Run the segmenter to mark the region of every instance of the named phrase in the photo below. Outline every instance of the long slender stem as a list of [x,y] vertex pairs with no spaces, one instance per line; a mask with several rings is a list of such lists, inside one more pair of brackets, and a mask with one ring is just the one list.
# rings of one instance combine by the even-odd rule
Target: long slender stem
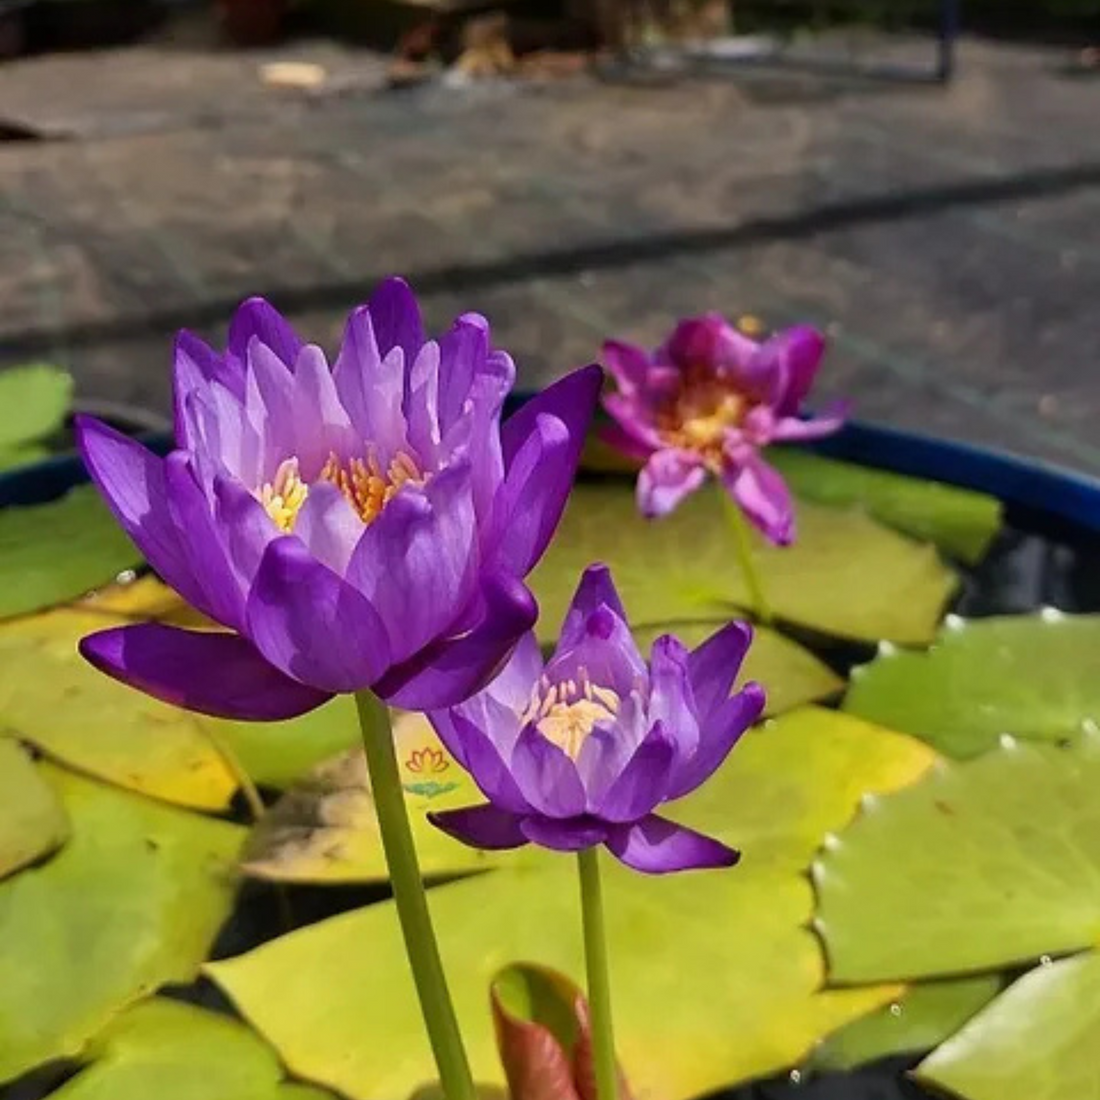
[[476,1094],[432,926],[402,790],[388,707],[370,691],[361,691],[355,695],[373,798],[394,898],[423,1017],[445,1097],[449,1100],[476,1100]]
[[613,1029],[607,948],[597,847],[578,852],[578,859],[592,1044],[597,1090],[597,1100],[618,1100],[618,1076]]
[[774,617],[752,556],[751,532],[747,521],[739,505],[731,499],[722,484],[718,481],[718,491],[733,533],[739,564],[748,589],[750,598],[756,618],[765,625],[770,624]]

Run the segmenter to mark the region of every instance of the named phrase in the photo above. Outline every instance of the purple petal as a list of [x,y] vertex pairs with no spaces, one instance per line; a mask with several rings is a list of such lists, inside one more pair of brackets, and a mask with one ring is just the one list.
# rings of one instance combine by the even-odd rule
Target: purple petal
[[541,557],[561,518],[573,481],[602,380],[601,368],[592,366],[571,373],[522,406],[500,429],[506,478],[496,497],[490,545],[494,548],[493,565],[524,577]]
[[613,723],[597,724],[585,740],[578,755],[577,766],[587,793],[587,806],[594,806],[620,775],[638,747],[650,731],[645,702],[637,691],[623,697]]
[[341,458],[360,457],[362,450],[362,439],[352,425],[349,415],[339,398],[333,376],[323,352],[315,344],[302,347],[295,365],[292,402],[297,409],[299,417],[308,422],[308,431],[299,431],[297,449],[293,452],[298,458],[306,481],[313,481],[332,453]]
[[224,546],[228,561],[242,590],[246,592],[250,590],[267,548],[273,541],[283,536],[262,505],[240,482],[220,474],[215,474],[212,491],[215,502],[215,527],[220,543]]
[[606,844],[609,850],[624,864],[643,873],[658,874],[697,869],[733,867],[740,858],[739,853],[718,841],[653,814],[639,822],[610,828]]
[[445,435],[452,423],[460,417],[476,376],[489,354],[489,336],[487,322],[478,315],[466,315],[455,322],[450,330],[439,339],[440,365],[438,412],[441,431]]
[[408,486],[397,494],[363,533],[348,566],[347,580],[373,604],[389,635],[392,661],[399,664],[448,632],[473,597],[477,580],[477,535],[469,465],[462,463],[443,469],[422,488]]
[[[188,440],[188,449],[210,463],[225,467],[233,476],[249,485],[258,487],[265,478],[265,450],[262,436],[250,419],[246,408],[225,386],[216,381],[188,394],[184,401],[184,418]],[[241,383],[248,390],[247,380]]]
[[700,735],[698,718],[694,709],[689,674],[689,654],[685,647],[673,635],[663,635],[653,643],[650,667],[650,695],[648,713],[650,721],[661,723],[676,745],[678,758],[683,759],[695,751]]
[[331,696],[289,678],[265,661],[250,643],[238,635],[183,630],[157,623],[145,623],[105,630],[81,639],[79,652],[100,671],[155,698],[183,708],[216,717],[253,721],[276,721],[306,713],[327,701]]
[[594,563],[585,569],[566,614],[559,636],[558,648],[563,649],[577,644],[587,636],[589,618],[602,607],[606,607],[619,619],[626,623],[627,615],[612,579],[610,569],[604,563]]
[[414,452],[423,464],[433,468],[437,463],[441,439],[439,416],[439,394],[441,357],[439,346],[432,340],[423,345],[410,365],[408,375],[408,391],[405,401],[405,414],[408,427],[408,438]]
[[669,771],[678,750],[677,742],[659,720],[651,729],[612,784],[591,801],[590,812],[608,822],[623,823],[636,821],[650,813],[664,798],[667,788]]
[[644,463],[654,451],[654,444],[648,439],[625,428],[620,424],[614,423],[601,428],[598,433],[599,439],[628,458]]
[[811,387],[824,355],[826,346],[824,335],[812,327],[803,325],[794,327],[776,335],[764,345],[762,352],[772,355],[780,365],[782,382],[775,406],[778,416],[795,416]]
[[697,713],[704,722],[707,716],[727,700],[752,640],[753,628],[746,622],[734,621],[724,626],[691,652],[688,661],[688,673]]
[[239,363],[234,371],[227,362],[195,334],[184,330],[177,334],[174,352],[173,386],[174,427],[177,444],[182,448],[191,448],[194,442],[186,410],[186,399],[189,394],[206,386],[216,380],[238,395],[243,393],[243,377]]
[[[303,418],[302,411],[297,407],[294,376],[290,367],[257,338],[253,338],[248,350],[246,376],[246,410],[255,417],[264,437],[265,451],[263,464],[265,477],[273,476],[275,467],[285,458],[299,454],[299,443],[307,440],[313,426]],[[302,474],[308,480],[318,472],[311,470]]]
[[595,685],[608,688],[623,698],[644,685],[648,679],[646,666],[626,622],[604,605],[593,611],[578,629],[571,629],[571,638],[577,640],[566,649],[562,643],[546,666],[545,675],[552,683],[588,679]]
[[486,850],[502,850],[518,848],[529,842],[520,827],[520,819],[515,815],[490,804],[478,806],[428,813],[427,818],[432,825],[461,842],[471,847]]
[[482,691],[456,706],[432,712],[429,716],[437,732],[454,756],[465,766],[461,738],[455,726],[456,716],[460,715],[468,722],[487,733],[509,755],[521,728],[520,715],[530,703],[535,686],[543,670],[543,662],[539,645],[533,632],[522,636],[504,667]]
[[793,502],[785,482],[780,474],[753,452],[740,468],[728,468],[723,471],[723,481],[728,491],[755,527],[770,541],[778,545],[789,545],[794,539],[794,519]]
[[574,852],[591,848],[605,841],[609,831],[603,823],[584,817],[568,820],[561,820],[536,816],[527,816],[521,820],[520,827],[525,837],[539,846],[559,851]]
[[303,343],[289,324],[275,308],[263,298],[255,297],[245,301],[236,311],[230,325],[227,346],[230,353],[242,361],[247,359],[249,346],[254,339],[269,349],[289,370],[296,361]]
[[77,416],[75,422],[77,443],[86,467],[112,512],[142,554],[163,580],[189,602],[204,609],[209,606],[204,599],[202,586],[194,575],[185,545],[171,515],[165,477],[164,461],[139,444],[91,417]]
[[620,393],[627,396],[645,388],[648,372],[652,363],[651,357],[643,350],[633,345],[618,341],[611,340],[604,342],[602,350],[602,362],[612,376]]
[[164,467],[166,496],[170,513],[179,535],[180,544],[188,559],[190,573],[198,590],[188,602],[216,621],[237,630],[241,627],[247,588],[231,566],[223,539],[225,532],[216,522],[211,502],[196,478],[191,457],[183,452],[174,452],[167,457]]
[[397,707],[425,711],[456,705],[467,699],[490,681],[504,663],[518,639],[530,630],[537,618],[538,608],[530,592],[522,583],[511,577],[484,576],[476,602],[481,611],[470,630],[460,636],[434,643],[406,662],[392,669],[375,687],[377,693]]
[[784,417],[777,422],[772,433],[772,438],[777,441],[811,441],[833,434],[841,428],[851,411],[851,403],[847,401],[839,401],[833,403],[812,419],[804,420],[793,417]]
[[270,662],[297,680],[327,692],[352,692],[374,685],[389,664],[389,649],[383,624],[366,597],[314,559],[296,537],[288,536],[271,541],[260,564],[246,608],[248,632],[254,644]]
[[[519,813],[529,813],[531,808],[521,793],[500,751],[501,743],[510,748],[516,734],[508,730],[483,730],[453,708],[448,714],[449,721],[437,722],[438,711],[429,715],[429,719],[445,746],[465,770],[469,772],[482,792],[490,802],[507,810]],[[518,718],[512,713],[511,722],[518,728]],[[498,721],[507,719],[507,715],[497,715]]]
[[369,307],[355,309],[348,319],[340,351],[333,372],[334,381],[339,397],[360,437],[377,445],[382,456],[389,457],[406,445],[405,422],[402,406],[404,391],[404,359],[401,351],[384,358],[378,348]]
[[637,479],[637,498],[640,511],[648,518],[660,518],[670,513],[689,495],[700,488],[706,479],[706,469],[699,457],[689,452],[670,449],[663,449],[652,454]]
[[331,483],[322,481],[313,484],[295,522],[294,533],[306,546],[314,557],[340,576],[346,572],[352,555],[365,530],[364,524],[341,490]]
[[741,333],[717,313],[709,313],[698,317],[686,319],[679,323],[662,349],[662,357],[682,367],[735,368],[750,362],[757,350],[757,343]]
[[408,284],[402,278],[392,277],[382,282],[371,296],[368,305],[378,348],[384,359],[394,347],[400,348],[403,353],[406,370],[412,365],[425,341],[425,337],[418,304]]
[[717,770],[742,735],[762,714],[765,703],[765,692],[758,683],[750,683],[723,704],[703,726],[694,754],[686,760],[679,761],[669,781],[667,797],[670,801],[684,796],[698,787]]
[[514,748],[511,763],[512,774],[525,800],[539,813],[554,818],[576,817],[585,811],[586,795],[574,761],[560,748],[548,740],[532,726],[526,726],[521,733]]

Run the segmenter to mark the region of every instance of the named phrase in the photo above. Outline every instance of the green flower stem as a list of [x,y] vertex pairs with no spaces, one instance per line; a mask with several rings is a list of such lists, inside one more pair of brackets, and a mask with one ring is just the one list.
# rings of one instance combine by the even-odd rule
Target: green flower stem
[[388,707],[369,690],[355,694],[373,799],[397,911],[422,1013],[446,1100],[476,1100],[476,1092],[443,970],[418,863],[401,784]]
[[752,551],[751,531],[742,509],[729,495],[720,481],[717,484],[723,507],[733,532],[739,564],[748,589],[753,611],[758,621],[765,625],[770,624],[774,618],[772,610],[766,598],[759,575],[753,560]]
[[618,1100],[618,1074],[613,1031],[607,947],[597,846],[578,852],[578,858],[592,1045],[598,1100]]

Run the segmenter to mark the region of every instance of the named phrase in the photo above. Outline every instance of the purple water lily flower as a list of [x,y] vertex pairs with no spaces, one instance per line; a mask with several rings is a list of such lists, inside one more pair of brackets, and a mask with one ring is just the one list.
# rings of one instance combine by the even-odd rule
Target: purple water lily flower
[[845,403],[836,404],[816,419],[804,420],[797,415],[822,360],[826,344],[820,332],[805,326],[793,327],[759,344],[713,313],[680,322],[667,342],[652,355],[636,347],[613,340],[604,344],[604,362],[616,380],[617,392],[604,398],[604,406],[617,423],[605,431],[604,438],[623,452],[646,463],[637,484],[639,507],[647,517],[662,517],[703,484],[708,473],[715,475],[754,525],[773,543],[787,545],[795,538],[792,501],[782,476],[761,457],[760,451],[772,442],[816,439],[838,431],[848,410]]
[[334,368],[265,301],[250,299],[234,315],[225,354],[218,354],[191,333],[181,333],[175,348],[175,450],[164,460],[90,417],[78,420],[79,445],[87,467],[115,514],[155,570],[185,599],[231,632],[196,632],[150,623],[109,630],[84,638],[80,651],[101,670],[158,698],[207,714],[255,720],[276,720],[311,710],[334,694],[368,688],[397,705],[419,709],[454,704],[484,685],[534,620],[537,606],[522,580],[541,556],[562,513],[602,378],[598,367],[585,368],[560,380],[500,425],[501,405],[515,378],[511,357],[492,348],[485,318],[464,314],[439,341],[426,339],[415,299],[404,281],[391,278],[351,314]]
[[532,843],[561,851],[576,851],[603,844],[623,863],[645,873],[734,865],[739,854],[720,842],[656,815],[656,807],[694,791],[719,767],[744,731],[762,714],[764,690],[754,682],[729,695],[753,635],[747,623],[729,623],[691,653],[671,634],[656,639],[648,666],[639,653],[607,567],[595,564],[585,572],[567,614],[555,654],[545,665],[532,633],[523,638],[503,672],[484,690],[461,705],[428,715],[441,739],[489,800],[487,804],[428,814],[433,825],[478,849],[508,849]]

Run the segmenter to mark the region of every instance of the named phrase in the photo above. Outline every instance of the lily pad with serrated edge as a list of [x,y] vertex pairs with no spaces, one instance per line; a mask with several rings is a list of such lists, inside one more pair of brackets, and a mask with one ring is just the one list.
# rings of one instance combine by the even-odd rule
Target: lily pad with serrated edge
[[72,823],[72,838],[52,859],[0,882],[0,1082],[9,1080],[48,1060],[76,1056],[119,1009],[152,993],[162,983],[191,981],[208,952],[217,931],[233,905],[236,859],[245,831],[238,826],[181,811],[45,764],[42,770],[60,798]]
[[972,761],[942,763],[915,786],[866,803],[862,815],[829,846],[814,870],[820,901],[818,923],[826,944],[832,980],[843,983],[918,978],[986,971],[1091,946],[1100,940],[1100,744],[1099,735],[1087,735],[1066,748],[1012,741]]
[[928,652],[883,651],[871,664],[854,673],[844,710],[922,738],[947,755],[963,758],[991,749],[1003,734],[1026,740],[1059,741],[1100,721],[1100,616],[1048,612],[1037,615],[1001,617],[969,621],[952,617]]
[[1100,1100],[1100,1060],[1096,1057],[1100,1038],[1100,953],[1090,951],[1041,966],[1027,973],[920,1064],[916,1072],[918,1080],[966,1100]]
[[[609,564],[633,626],[643,628],[676,622],[730,618],[751,602],[734,553],[734,540],[716,491],[697,493],[662,520],[646,520],[639,515],[630,482],[616,479],[576,485],[555,538],[530,581],[542,609],[538,629],[542,639],[549,642],[557,633],[582,570],[594,560]],[[924,644],[932,640],[941,611],[958,581],[930,545],[920,545],[877,523],[859,510],[844,511],[806,503],[799,508],[799,537],[790,548],[771,547],[755,536],[752,551],[768,598],[778,618],[846,638]]]

